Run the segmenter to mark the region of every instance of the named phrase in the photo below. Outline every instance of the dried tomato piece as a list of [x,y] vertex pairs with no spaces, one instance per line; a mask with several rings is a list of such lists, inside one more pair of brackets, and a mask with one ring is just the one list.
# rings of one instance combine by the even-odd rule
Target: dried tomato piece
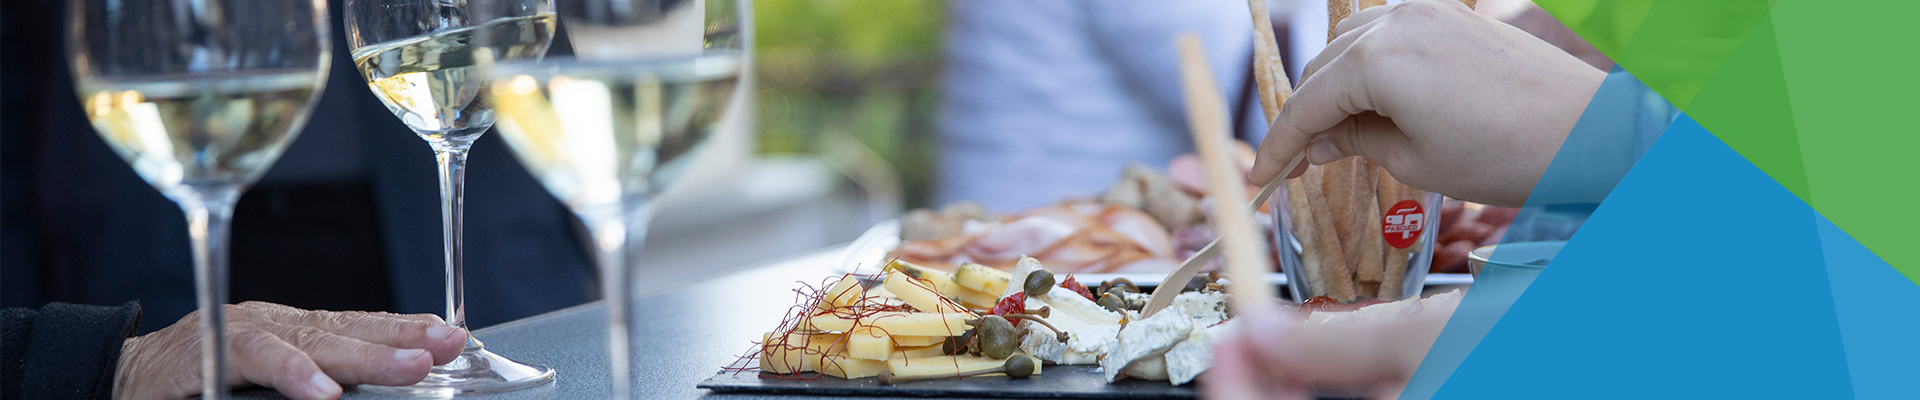
[[1019,313],[1026,313],[1025,301],[1026,297],[1025,292],[1017,292],[1014,294],[1000,299],[997,305],[988,312],[992,315],[1003,315]]
[[1069,274],[1062,283],[1057,286],[1075,291],[1090,301],[1096,300],[1095,299],[1090,290],[1080,283],[1076,281],[1073,274]]

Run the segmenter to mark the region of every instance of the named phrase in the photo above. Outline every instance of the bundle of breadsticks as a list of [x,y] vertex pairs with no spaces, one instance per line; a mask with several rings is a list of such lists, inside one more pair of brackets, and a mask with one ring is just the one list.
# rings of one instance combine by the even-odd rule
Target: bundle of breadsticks
[[[1343,303],[1371,299],[1397,300],[1406,297],[1404,283],[1411,258],[1422,245],[1418,240],[1389,242],[1383,228],[1384,212],[1405,201],[1424,202],[1428,193],[1400,183],[1381,167],[1365,159],[1354,157],[1311,168],[1298,179],[1289,180],[1286,185],[1287,206],[1294,235],[1301,245],[1301,263],[1310,297],[1326,296]],[[1266,8],[1266,0],[1249,0],[1255,31],[1254,71],[1263,110],[1270,121],[1276,119],[1291,90]],[[1386,4],[1384,0],[1329,0],[1328,41],[1333,41],[1335,27],[1345,18],[1362,9]],[[1475,0],[1461,0],[1471,8]],[[1357,124],[1348,123],[1342,125],[1353,129]]]

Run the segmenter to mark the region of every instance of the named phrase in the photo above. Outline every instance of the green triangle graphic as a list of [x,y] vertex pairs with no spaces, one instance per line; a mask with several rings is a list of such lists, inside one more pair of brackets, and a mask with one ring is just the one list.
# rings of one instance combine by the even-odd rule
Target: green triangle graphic
[[1781,69],[1778,49],[1771,17],[1767,17],[1727,60],[1719,72],[1703,87],[1686,112],[1724,142],[1805,202],[1813,203],[1807,180],[1784,77]]
[[[1920,247],[1911,245],[1920,235],[1920,212],[1907,211],[1920,195],[1920,167],[1909,161],[1920,147],[1920,134],[1910,116],[1920,109],[1920,75],[1913,72],[1920,58],[1912,43],[1920,43],[1920,30],[1912,29],[1911,15],[1920,15],[1920,2],[1883,0],[1857,2],[1750,0],[1669,0],[1665,1],[1535,0],[1541,6],[1741,154],[1916,283],[1920,283]],[[1728,216],[1732,218],[1766,218],[1762,216]]]

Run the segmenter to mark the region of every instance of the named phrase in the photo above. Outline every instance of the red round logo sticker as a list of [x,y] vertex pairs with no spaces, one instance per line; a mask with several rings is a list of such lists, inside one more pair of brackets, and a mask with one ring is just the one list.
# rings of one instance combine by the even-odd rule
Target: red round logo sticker
[[1383,212],[1382,230],[1385,241],[1395,248],[1406,248],[1414,244],[1419,238],[1425,226],[1424,221],[1425,216],[1420,203],[1413,200],[1402,200]]

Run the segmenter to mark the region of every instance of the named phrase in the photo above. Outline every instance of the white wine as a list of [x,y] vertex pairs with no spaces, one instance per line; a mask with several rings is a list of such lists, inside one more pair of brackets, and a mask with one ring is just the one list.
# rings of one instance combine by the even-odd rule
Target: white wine
[[144,179],[170,197],[196,186],[249,184],[259,177],[276,159],[303,126],[325,76],[322,70],[280,70],[217,75],[174,75],[119,78],[81,78],[77,88],[88,116],[96,130]]
[[736,53],[727,52],[700,56],[631,62],[581,62],[547,66],[527,64],[501,65],[490,88],[501,116],[500,131],[518,158],[555,196],[576,209],[619,203],[622,193],[655,193],[669,185],[684,167],[686,157],[703,143],[725,110],[733,92],[741,64]]
[[481,133],[494,123],[493,111],[485,93],[485,80],[479,67],[486,60],[508,61],[538,57],[544,52],[554,31],[555,19],[552,13],[529,16],[497,19],[484,24],[365,46],[352,52],[355,63],[374,93],[405,124],[428,139],[457,138]]

